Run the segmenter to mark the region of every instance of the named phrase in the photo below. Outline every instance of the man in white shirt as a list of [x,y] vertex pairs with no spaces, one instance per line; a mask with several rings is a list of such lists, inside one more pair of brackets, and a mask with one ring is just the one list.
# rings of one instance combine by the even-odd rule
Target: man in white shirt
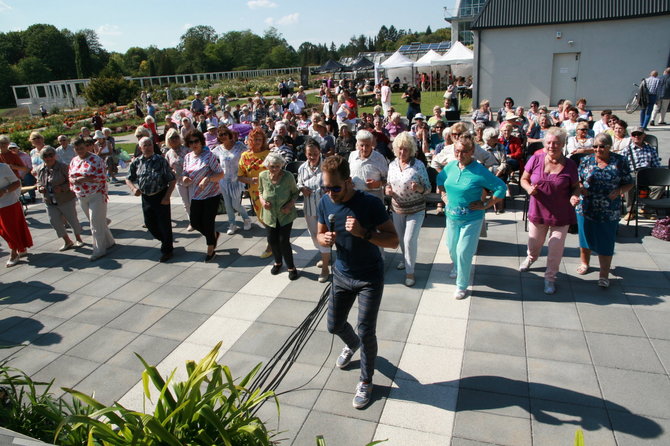
[[297,95],[293,95],[291,99],[291,103],[289,105],[289,111],[291,111],[296,116],[300,114],[305,107],[305,105],[302,100],[298,99]]
[[388,79],[384,79],[381,89],[381,97],[383,113],[383,116],[387,116],[388,112],[392,105],[391,100],[391,92],[390,83]]
[[612,110],[606,109],[601,112],[601,119],[594,124],[593,129],[595,135],[602,133],[608,130],[609,128],[608,122],[612,114]]
[[349,163],[352,181],[356,190],[367,192],[383,201],[384,197],[383,192],[388,174],[388,164],[385,157],[380,153],[374,150],[375,143],[373,134],[366,130],[359,130],[356,136],[356,151],[351,152],[349,159]]

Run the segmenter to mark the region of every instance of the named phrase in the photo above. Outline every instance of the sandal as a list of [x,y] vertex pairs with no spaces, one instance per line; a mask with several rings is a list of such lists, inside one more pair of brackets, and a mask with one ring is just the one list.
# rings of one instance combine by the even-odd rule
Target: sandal
[[610,283],[609,279],[605,278],[600,278],[598,281],[598,286],[604,289],[608,288],[610,284]]
[[580,264],[577,268],[576,270],[577,274],[582,275],[588,274],[587,273],[589,269],[589,265],[585,264]]

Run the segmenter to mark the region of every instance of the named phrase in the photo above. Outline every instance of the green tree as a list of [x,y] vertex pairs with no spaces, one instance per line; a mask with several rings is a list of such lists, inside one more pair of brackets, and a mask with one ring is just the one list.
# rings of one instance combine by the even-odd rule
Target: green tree
[[41,59],[33,56],[22,58],[15,66],[16,73],[21,84],[43,83],[48,82],[54,78],[50,67],[44,63]]
[[140,64],[148,58],[147,50],[143,48],[137,47],[130,47],[126,52],[123,57],[124,65],[123,65],[128,73],[135,76],[140,75]]
[[297,60],[297,56],[295,52],[292,48],[282,45],[278,45],[271,49],[271,50],[266,57],[264,63],[268,68],[277,68],[295,66]]
[[100,77],[92,79],[84,91],[84,96],[89,104],[99,106],[112,103],[121,104],[126,104],[132,101],[137,94],[139,87],[133,82],[120,77]]
[[198,25],[187,30],[185,34],[181,36],[180,42],[178,48],[184,57],[183,64],[185,71],[196,72],[201,72],[206,71],[211,68],[213,64],[209,63],[210,59],[207,56],[205,50],[208,44],[214,44],[217,40],[217,34],[212,26]]
[[23,36],[24,31],[13,31],[6,33],[0,33],[0,55],[8,64],[13,65],[17,64],[25,55]]
[[17,78],[15,70],[10,65],[4,57],[0,56],[0,105],[14,105],[14,96],[11,87],[12,86],[20,83]]
[[91,53],[86,36],[85,34],[78,32],[73,37],[73,46],[75,58],[76,76],[80,79],[87,78],[92,72]]
[[124,68],[124,57],[117,53],[113,53],[115,54],[110,55],[107,65],[98,73],[99,77],[105,77],[110,78],[121,77],[127,74],[126,70]]
[[74,77],[76,73],[74,57],[71,40],[67,38],[66,33],[59,30],[54,25],[40,24],[35,24],[27,28],[23,34],[23,39],[25,43],[25,57],[34,57],[38,59],[49,68],[54,77],[50,79],[66,79]]

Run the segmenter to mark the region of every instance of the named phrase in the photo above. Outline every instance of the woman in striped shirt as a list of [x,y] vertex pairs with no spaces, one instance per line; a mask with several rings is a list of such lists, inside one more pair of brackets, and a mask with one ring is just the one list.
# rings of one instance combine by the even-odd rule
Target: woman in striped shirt
[[216,156],[210,151],[205,149],[205,139],[203,133],[197,130],[193,130],[185,135],[186,145],[192,150],[184,158],[184,164],[182,174],[182,181],[185,186],[189,187],[191,196],[190,223],[192,227],[206,237],[207,251],[205,262],[211,261],[215,256],[216,243],[221,233],[215,231],[215,221],[218,207],[221,197],[219,182],[223,177],[224,173]]

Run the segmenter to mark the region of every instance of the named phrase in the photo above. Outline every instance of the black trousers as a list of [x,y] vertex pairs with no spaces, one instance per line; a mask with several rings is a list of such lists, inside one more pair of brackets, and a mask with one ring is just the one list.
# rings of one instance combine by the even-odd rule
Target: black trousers
[[190,223],[193,228],[205,236],[206,242],[208,246],[215,245],[216,241],[215,221],[219,203],[221,199],[221,195],[216,195],[216,196],[201,200],[192,200],[190,210]]
[[274,258],[275,264],[282,264],[282,256],[288,269],[295,269],[293,258],[290,242],[290,235],[292,227],[292,222],[284,226],[280,226],[278,220],[275,227],[266,226],[267,230],[267,241],[271,248]]
[[142,193],[142,207],[145,225],[154,238],[161,241],[161,253],[169,253],[173,251],[173,238],[171,216],[171,205],[160,204],[168,189],[165,189],[155,195],[149,196]]

